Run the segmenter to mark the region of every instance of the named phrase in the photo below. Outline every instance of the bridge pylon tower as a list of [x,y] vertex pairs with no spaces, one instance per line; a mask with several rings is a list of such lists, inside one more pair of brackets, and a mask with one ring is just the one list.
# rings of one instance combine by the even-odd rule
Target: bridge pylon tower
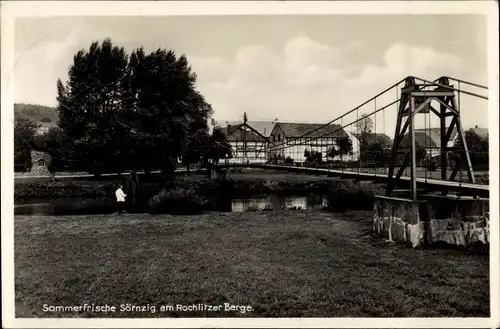
[[[439,118],[440,138],[440,161],[441,179],[447,181],[454,181],[460,169],[466,169],[470,183],[475,183],[475,179],[460,117],[460,109],[457,101],[456,90],[446,77],[442,77],[435,83],[417,84],[414,77],[406,77],[405,85],[402,89],[398,110],[396,126],[393,143],[386,190],[386,196],[391,196],[393,190],[406,168],[410,166],[411,175],[410,186],[411,196],[414,201],[418,199],[416,174],[417,166],[415,132],[415,119],[417,114],[425,114],[431,112]],[[448,155],[451,150],[455,157],[454,166],[449,177],[447,172],[448,162]],[[459,147],[447,147],[454,130],[456,130],[459,141]],[[409,135],[409,146],[400,147],[405,135]],[[433,108],[433,102],[439,104],[439,109]],[[393,178],[396,167],[400,168]],[[447,117],[451,117],[451,122],[447,123]],[[400,164],[401,156],[405,156]]]

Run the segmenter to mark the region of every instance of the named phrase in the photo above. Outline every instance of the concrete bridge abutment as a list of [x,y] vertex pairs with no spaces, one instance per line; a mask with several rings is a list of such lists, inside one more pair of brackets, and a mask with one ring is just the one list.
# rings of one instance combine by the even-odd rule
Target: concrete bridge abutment
[[229,177],[229,172],[227,168],[223,168],[213,167],[209,170],[209,173],[210,179],[218,179],[222,178],[225,179]]
[[384,237],[395,243],[405,244],[414,248],[444,244],[462,247],[468,247],[478,243],[489,244],[489,199],[477,199],[470,197],[464,197],[433,195],[422,195],[419,201],[403,198],[375,196],[373,226],[374,233]]

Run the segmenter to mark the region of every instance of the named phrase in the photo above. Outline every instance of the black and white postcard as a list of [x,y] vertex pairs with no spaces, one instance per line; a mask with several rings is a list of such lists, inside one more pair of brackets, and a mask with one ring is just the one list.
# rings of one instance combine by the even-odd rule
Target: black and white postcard
[[109,1],[1,1],[2,230],[2,325],[6,328],[150,328],[155,327],[216,328],[499,328],[498,89],[498,6],[494,1],[280,1]]

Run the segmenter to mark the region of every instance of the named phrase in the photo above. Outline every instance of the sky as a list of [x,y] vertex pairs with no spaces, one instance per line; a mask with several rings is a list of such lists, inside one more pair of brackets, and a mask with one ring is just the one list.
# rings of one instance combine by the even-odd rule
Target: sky
[[[418,76],[432,81],[443,74],[487,86],[487,17],[476,15],[320,15],[308,16],[291,15],[287,16],[232,16],[80,17],[18,18],[15,25],[15,102],[56,105],[56,79],[65,81],[75,53],[81,49],[88,49],[92,41],[102,41],[109,36],[116,45],[124,46],[128,53],[142,45],[148,52],[161,48],[172,49],[179,55],[184,53],[198,77],[197,88],[212,106],[215,120],[240,120],[246,111],[249,120],[277,120],[287,122],[327,122],[352,109],[408,75]],[[488,127],[487,102],[461,95],[462,122],[465,128],[476,126]],[[344,118],[343,124],[395,100],[399,92],[394,89],[349,117]],[[393,131],[397,108],[393,106],[376,116],[378,127],[386,132]],[[428,123],[421,120],[419,128]],[[474,92],[481,91],[476,88],[469,88]],[[437,120],[429,122],[436,127]]]

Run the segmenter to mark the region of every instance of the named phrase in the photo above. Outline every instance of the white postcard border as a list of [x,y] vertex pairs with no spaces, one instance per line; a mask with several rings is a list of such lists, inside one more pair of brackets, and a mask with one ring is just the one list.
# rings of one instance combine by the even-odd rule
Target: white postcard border
[[55,318],[45,319],[38,318],[28,319],[14,318],[14,245],[13,196],[14,190],[13,145],[12,141],[13,131],[14,78],[12,72],[15,64],[14,51],[14,22],[16,17],[79,16],[125,16],[200,15],[251,15],[362,14],[366,15],[381,14],[483,14],[488,16],[488,44],[490,148],[490,168],[498,168],[499,163],[498,132],[498,86],[499,82],[498,69],[498,4],[494,1],[339,1],[276,2],[246,1],[167,1],[163,2],[107,1],[25,1],[1,2],[1,81],[2,185],[2,322],[4,328],[80,328],[84,327],[135,328],[160,328],[171,327],[182,328],[205,327],[250,328],[328,328],[349,327],[378,328],[383,327],[408,328],[491,328],[500,326],[499,312],[500,304],[498,299],[500,290],[499,279],[499,215],[498,171],[490,170],[490,208],[493,215],[490,224],[490,282],[491,318],[274,318],[200,318],[156,319],[59,319]]

